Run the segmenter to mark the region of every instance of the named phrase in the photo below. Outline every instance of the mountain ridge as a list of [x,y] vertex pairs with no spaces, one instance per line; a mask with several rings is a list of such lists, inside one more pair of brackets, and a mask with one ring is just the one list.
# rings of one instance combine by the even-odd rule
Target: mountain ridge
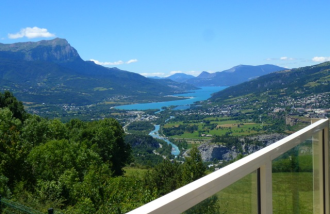
[[250,65],[239,65],[229,69],[219,72],[211,73],[204,71],[198,76],[194,78],[184,81],[197,87],[208,86],[232,86],[249,80],[269,73],[285,69],[286,68],[268,64],[263,65],[254,66]]
[[330,90],[330,62],[326,62],[315,65],[292,69],[288,69],[268,74],[238,85],[232,86],[214,94],[210,99],[215,102],[221,102],[234,99],[236,97],[240,97],[250,95],[261,98],[263,97],[266,101],[270,96],[273,100],[286,95],[296,97],[300,97],[318,93],[329,92]]
[[181,93],[186,90],[195,89],[195,87],[185,84],[182,88],[179,84],[173,87],[176,83],[171,82],[161,83],[132,72],[121,70],[117,68],[107,68],[89,61],[82,60],[77,51],[64,39],[57,38],[52,40],[44,40],[37,42],[6,44],[0,44],[0,80],[2,88],[0,90],[11,90],[21,100],[26,102],[49,103],[75,103],[83,105],[105,101],[117,97],[130,97],[131,101],[126,98],[125,102],[136,102],[161,101],[163,96],[177,93]]

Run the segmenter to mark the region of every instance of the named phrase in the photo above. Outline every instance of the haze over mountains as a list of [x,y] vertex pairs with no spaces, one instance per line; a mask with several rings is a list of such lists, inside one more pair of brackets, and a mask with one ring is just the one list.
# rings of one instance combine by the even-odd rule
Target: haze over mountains
[[64,39],[57,38],[52,40],[47,40],[36,42],[29,42],[9,44],[0,44],[0,90],[11,90],[20,100],[28,102],[40,102],[57,104],[62,103],[74,103],[78,105],[89,104],[104,101],[110,101],[119,97],[122,99],[129,98],[129,102],[159,101],[163,96],[177,93],[181,93],[187,90],[195,89],[195,87],[187,84],[183,84],[168,80],[153,80],[132,72],[125,71],[115,68],[107,68],[96,64],[90,61],[85,61],[81,59],[77,51]]
[[211,73],[204,71],[198,76],[196,77],[181,73],[174,74],[166,78],[178,82],[191,84],[197,87],[210,86],[232,86],[258,77],[267,74],[278,71],[285,70],[285,68],[273,65],[267,64],[265,65],[254,66],[248,65],[239,65],[234,67],[230,69],[219,72]]

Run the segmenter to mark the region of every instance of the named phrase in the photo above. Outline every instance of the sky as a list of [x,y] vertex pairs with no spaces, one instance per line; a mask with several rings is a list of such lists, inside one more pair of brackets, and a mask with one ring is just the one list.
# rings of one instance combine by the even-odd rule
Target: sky
[[307,66],[330,60],[330,0],[198,0],[102,0],[98,1],[70,0],[46,1],[28,0],[1,0],[0,5],[0,43],[6,44],[31,41],[49,40],[57,37],[66,39],[79,53],[83,60],[92,60],[98,64],[138,73],[145,76],[168,76],[175,73],[184,73],[196,76],[203,71],[213,72],[222,71],[238,65],[255,65],[272,64],[288,68]]

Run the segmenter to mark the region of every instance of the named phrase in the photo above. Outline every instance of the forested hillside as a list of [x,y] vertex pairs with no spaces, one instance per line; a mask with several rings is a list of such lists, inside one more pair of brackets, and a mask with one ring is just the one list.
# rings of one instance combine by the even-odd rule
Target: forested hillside
[[330,86],[330,62],[326,62],[317,65],[304,67],[276,72],[262,76],[256,79],[234,86],[228,88],[213,95],[210,99],[216,102],[221,102],[235,98],[248,95],[266,99],[267,97],[274,101],[277,98],[285,96],[300,97],[318,93],[329,92]]
[[[136,174],[125,174],[124,166],[134,162],[132,150],[146,142],[150,141],[150,147],[158,147],[157,143],[150,139],[145,140],[140,136],[135,141],[134,136],[124,139],[124,131],[117,121],[111,118],[90,122],[84,122],[74,119],[65,124],[56,119],[50,120],[34,115],[27,114],[21,102],[16,99],[10,92],[0,93],[0,193],[2,197],[19,203],[43,212],[51,207],[64,213],[124,213],[148,202],[205,175],[205,168],[197,148],[193,148],[183,164],[171,163],[168,159],[164,160],[158,165],[146,171],[137,170]],[[213,199],[209,204],[208,211],[217,200]],[[9,212],[9,208],[4,208]]]
[[147,78],[139,74],[114,68],[109,68],[98,65],[91,61],[85,61],[81,59],[76,49],[71,46],[65,39],[56,38],[52,40],[45,40],[37,42],[27,42],[8,44],[0,44],[0,90],[8,90],[14,93],[21,101],[39,104],[43,103],[48,104],[64,104],[85,105],[108,101],[127,102],[125,103],[138,102],[145,102],[165,100],[164,96],[196,88],[187,84],[182,84],[169,80],[163,80],[159,81]]

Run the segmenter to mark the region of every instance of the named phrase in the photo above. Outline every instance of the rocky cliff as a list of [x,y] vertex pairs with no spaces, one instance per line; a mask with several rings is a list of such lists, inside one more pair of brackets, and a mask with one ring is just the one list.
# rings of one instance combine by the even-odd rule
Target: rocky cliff
[[230,148],[227,147],[222,145],[218,145],[210,143],[205,143],[198,147],[198,148],[201,153],[202,158],[204,162],[213,161],[214,159],[218,160],[229,161],[236,158],[238,154],[242,153],[243,155],[247,155],[255,152],[271,144],[276,142],[285,137],[287,136],[283,134],[279,134],[275,133],[276,134],[268,134],[249,137],[247,138],[258,142],[258,144],[246,144],[244,138],[240,139],[242,143],[240,148],[238,148],[234,146]]
[[64,39],[57,38],[52,40],[44,40],[37,42],[29,42],[9,44],[0,44],[0,49],[1,55],[10,55],[12,58],[29,61],[42,61],[57,62],[61,62],[72,61],[77,59],[81,59],[77,51]]

